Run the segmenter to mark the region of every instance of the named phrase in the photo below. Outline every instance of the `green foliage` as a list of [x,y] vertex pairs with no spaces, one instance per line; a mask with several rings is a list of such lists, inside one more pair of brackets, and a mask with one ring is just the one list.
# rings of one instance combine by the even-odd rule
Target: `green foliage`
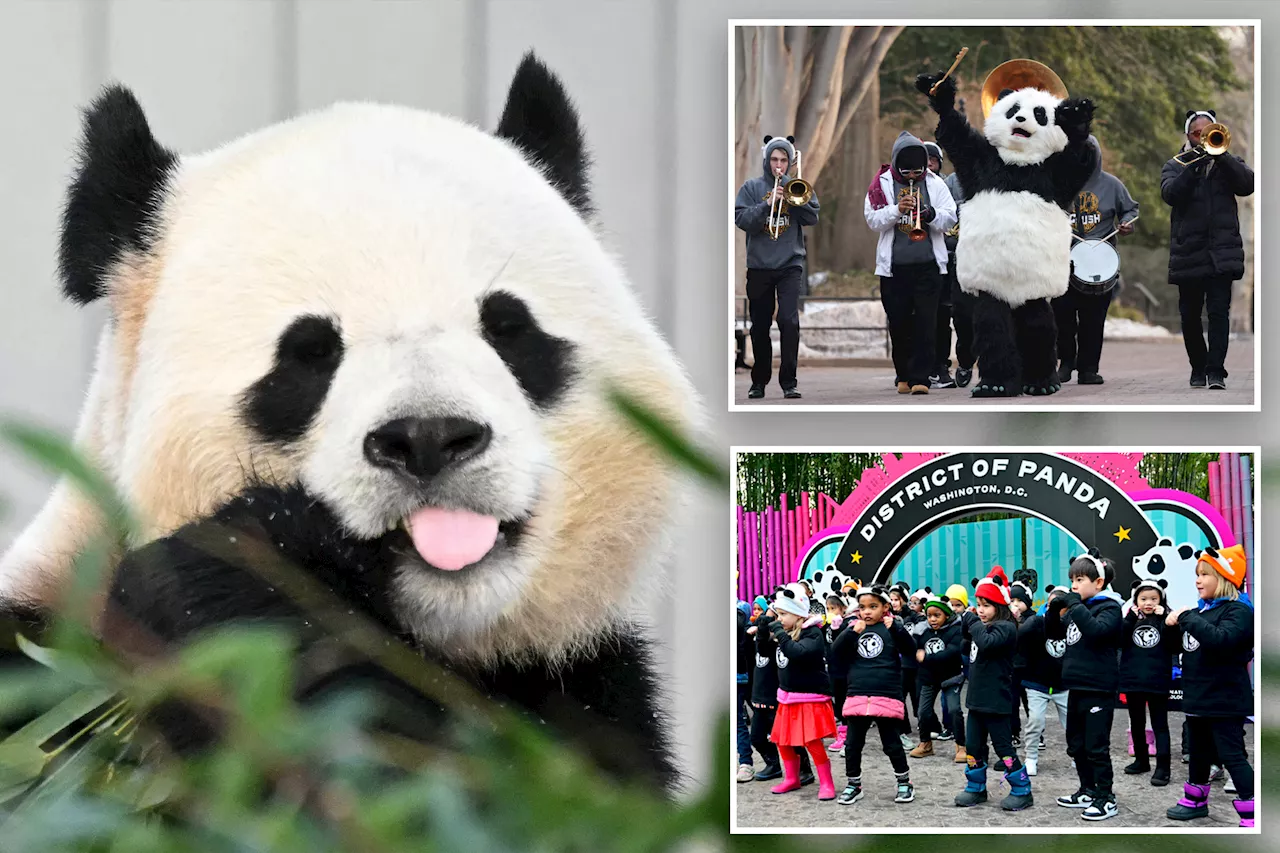
[[[1050,27],[907,27],[891,47],[880,69],[882,119],[902,119],[906,128],[931,139],[936,123],[924,97],[913,88],[916,74],[947,69],[961,46],[971,47],[956,74],[971,122],[981,128],[980,88],[990,70],[1011,58],[1030,58],[1050,66],[1062,79],[1073,97],[1090,97],[1098,106],[1093,129],[1104,149],[1104,168],[1119,177],[1143,208],[1132,241],[1154,246],[1167,244],[1169,233],[1168,208],[1160,198],[1159,177],[1162,166],[1182,146],[1185,110],[1218,105],[1223,93],[1241,90],[1248,84],[1234,73],[1225,40],[1211,27],[1054,26]],[[1222,116],[1228,126],[1239,126],[1245,116]]]
[[1179,490],[1198,496],[1205,501],[1209,501],[1208,474],[1208,463],[1218,461],[1219,453],[1150,453],[1144,455],[1138,466],[1139,473],[1146,479],[1152,488],[1165,488]]
[[761,511],[768,507],[777,507],[781,494],[788,494],[790,507],[798,505],[800,492],[809,492],[814,500],[818,493],[824,493],[837,501],[843,501],[856,485],[863,471],[872,467],[882,467],[880,454],[863,453],[747,453],[738,455],[737,476],[737,501],[746,511]]

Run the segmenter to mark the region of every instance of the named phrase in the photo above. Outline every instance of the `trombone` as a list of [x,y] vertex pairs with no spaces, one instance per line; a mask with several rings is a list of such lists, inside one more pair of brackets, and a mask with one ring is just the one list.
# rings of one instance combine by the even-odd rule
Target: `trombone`
[[[1229,129],[1223,124],[1215,122],[1204,127],[1201,136],[1201,145],[1189,151],[1175,155],[1174,161],[1184,166],[1189,166],[1207,157],[1216,156],[1226,153],[1230,147],[1231,137]],[[1184,161],[1183,156],[1196,155]]]
[[912,221],[912,227],[908,234],[910,242],[919,242],[925,240],[928,235],[926,230],[922,227],[921,216],[921,206],[922,202],[921,191],[913,179],[909,184],[909,191],[913,197],[914,207],[914,217]]
[[[782,174],[775,177],[774,192],[770,195],[769,233],[771,238],[777,241],[783,229],[779,221],[785,207],[801,207],[808,204],[813,195],[813,186],[802,178],[802,151],[796,150],[797,176],[782,185]],[[777,191],[781,185],[783,191],[779,198]]]

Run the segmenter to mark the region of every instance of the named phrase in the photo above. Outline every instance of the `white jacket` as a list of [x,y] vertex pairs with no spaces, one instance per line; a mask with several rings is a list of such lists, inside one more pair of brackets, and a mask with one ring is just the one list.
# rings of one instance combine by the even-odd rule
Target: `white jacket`
[[[869,193],[864,200],[864,216],[869,226],[879,233],[876,254],[876,266],[875,271],[878,276],[891,276],[892,258],[895,231],[899,223],[900,214],[896,202],[896,194],[891,170],[886,170],[880,177],[881,190],[890,203],[877,210],[872,208]],[[940,273],[947,273],[948,253],[943,234],[958,221],[956,204],[943,179],[928,171],[925,184],[929,197],[929,205],[936,212],[933,221],[926,224]]]

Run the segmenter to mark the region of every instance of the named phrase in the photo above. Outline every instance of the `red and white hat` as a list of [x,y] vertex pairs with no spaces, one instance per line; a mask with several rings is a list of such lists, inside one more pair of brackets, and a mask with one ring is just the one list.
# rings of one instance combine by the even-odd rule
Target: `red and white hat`
[[987,576],[978,581],[975,591],[976,596],[998,604],[1003,604],[1007,606],[1010,604],[1009,582],[1001,566],[995,566]]

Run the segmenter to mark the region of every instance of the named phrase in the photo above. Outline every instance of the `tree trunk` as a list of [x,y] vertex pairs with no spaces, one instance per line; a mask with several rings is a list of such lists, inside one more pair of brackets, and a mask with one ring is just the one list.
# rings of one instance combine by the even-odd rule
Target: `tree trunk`
[[855,269],[874,269],[876,234],[867,226],[863,213],[863,203],[868,185],[885,158],[879,143],[879,80],[872,82],[861,105],[846,129],[839,154],[839,168],[828,170],[831,179],[820,188],[825,214],[816,230],[814,242],[824,249],[821,259],[825,265],[813,269],[827,269],[837,273]]

